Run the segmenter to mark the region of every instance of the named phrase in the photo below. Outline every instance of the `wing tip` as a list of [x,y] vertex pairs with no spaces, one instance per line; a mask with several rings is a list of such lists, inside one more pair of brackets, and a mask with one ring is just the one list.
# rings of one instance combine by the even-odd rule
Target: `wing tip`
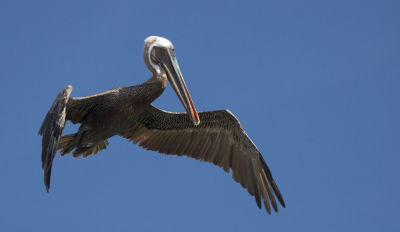
[[68,85],[60,91],[53,103],[51,107],[46,115],[40,128],[38,134],[42,136],[42,167],[44,171],[44,183],[46,187],[47,192],[49,192],[52,163],[57,150],[58,142],[60,136],[65,125],[65,111],[72,89],[72,85]]
[[49,193],[50,185],[51,169],[49,171],[45,171],[44,176],[44,182],[46,189],[47,193]]
[[283,208],[287,208],[286,207],[285,203],[282,197],[280,197],[282,196],[278,197],[278,200]]
[[[286,205],[281,193],[274,179],[273,178],[272,174],[263,157],[260,153],[259,155],[262,165],[263,169],[270,184],[273,190],[274,194],[280,203],[283,208],[286,208]],[[274,209],[277,213],[278,211],[278,210],[275,206]]]

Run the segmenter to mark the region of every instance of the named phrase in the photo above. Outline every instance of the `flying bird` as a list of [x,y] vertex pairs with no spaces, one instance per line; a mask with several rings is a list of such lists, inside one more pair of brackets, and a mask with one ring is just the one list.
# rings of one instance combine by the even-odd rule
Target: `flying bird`
[[[243,186],[255,199],[260,209],[263,201],[266,210],[271,214],[271,206],[278,213],[276,197],[282,206],[286,207],[284,201],[270,170],[261,154],[255,145],[245,132],[236,117],[228,110],[224,110],[197,112],[181,73],[173,46],[170,41],[161,37],[151,36],[145,39],[143,58],[146,65],[153,75],[144,83],[136,86],[114,88],[107,91],[85,97],[70,97],[72,86],[67,86],[59,93],[47,114],[39,131],[42,138],[42,167],[44,171],[44,183],[48,192],[50,187],[50,180],[53,160],[58,149],[62,156],[72,152],[74,157],[85,157],[96,154],[107,147],[108,143],[107,139],[115,135],[121,136],[146,149],[170,155],[185,156],[212,163],[221,167],[227,172],[232,171],[232,178]],[[151,103],[162,94],[167,84],[167,80],[171,84],[187,113],[175,113],[162,110],[155,107]],[[70,120],[73,124],[80,123],[77,133],[61,136],[66,120]]]

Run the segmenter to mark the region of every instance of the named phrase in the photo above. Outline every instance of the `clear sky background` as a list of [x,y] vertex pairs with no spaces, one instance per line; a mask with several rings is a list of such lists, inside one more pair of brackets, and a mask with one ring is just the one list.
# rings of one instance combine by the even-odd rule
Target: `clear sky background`
[[[398,1],[196,1],[15,1],[1,0],[0,7],[1,146],[0,165],[0,231],[314,231],[400,231],[399,213],[400,117],[400,6]],[[72,96],[85,96],[116,87],[134,85],[144,82],[150,75],[142,60],[143,41],[149,34],[169,38],[174,44],[182,72],[198,110],[230,109],[238,118],[249,135],[257,145],[271,169],[287,204],[278,214],[268,215],[265,210],[258,210],[254,199],[222,169],[204,162],[147,151],[120,137],[111,137],[109,147],[95,156],[85,159],[74,159],[70,156],[55,158],[50,195],[45,192],[40,159],[41,139],[37,132],[46,113],[58,92],[68,84],[74,86]],[[184,110],[169,84],[164,94],[153,103],[162,109],[173,111]],[[74,132],[78,127],[68,123],[65,133]]]

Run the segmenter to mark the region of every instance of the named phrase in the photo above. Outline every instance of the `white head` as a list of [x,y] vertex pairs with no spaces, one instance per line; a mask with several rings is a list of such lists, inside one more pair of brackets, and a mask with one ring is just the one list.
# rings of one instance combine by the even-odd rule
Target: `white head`
[[143,54],[144,61],[149,69],[153,72],[153,78],[155,77],[156,80],[162,80],[165,75],[170,82],[176,93],[194,124],[197,125],[200,123],[200,120],[189,93],[181,73],[172,43],[167,39],[161,37],[155,36],[151,36],[147,38],[146,37]]
[[156,36],[149,36],[143,41],[145,41],[144,52],[144,57],[145,61],[147,60],[151,66],[159,75],[161,71],[159,63],[152,54],[152,51],[154,47],[162,48],[168,50],[168,52],[174,56],[175,56],[175,53],[174,48],[171,42],[167,39],[162,37]]

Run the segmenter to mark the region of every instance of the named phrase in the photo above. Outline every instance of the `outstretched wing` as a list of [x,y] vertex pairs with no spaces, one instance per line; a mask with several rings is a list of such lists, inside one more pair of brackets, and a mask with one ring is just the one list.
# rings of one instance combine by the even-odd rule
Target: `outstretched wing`
[[162,153],[174,155],[183,155],[212,163],[221,167],[228,173],[231,169],[233,179],[247,189],[250,194],[254,196],[259,208],[261,208],[261,200],[263,200],[266,209],[270,214],[270,202],[276,212],[278,212],[275,195],[283,207],[285,207],[285,203],[269,169],[262,156],[255,145],[246,134],[236,117],[229,110],[199,112],[201,122],[197,127],[189,119],[185,113],[174,113],[163,111],[150,105],[144,112],[140,120],[140,124],[129,130],[129,129],[120,135],[131,140],[144,148]]
[[52,162],[55,156],[59,139],[62,133],[63,129],[65,125],[66,111],[66,107],[70,94],[72,90],[72,86],[68,85],[58,95],[53,104],[49,110],[45,118],[39,131],[39,133],[42,137],[42,167],[44,171],[44,182],[46,186],[47,191],[49,191],[50,185],[50,181],[52,165]]

